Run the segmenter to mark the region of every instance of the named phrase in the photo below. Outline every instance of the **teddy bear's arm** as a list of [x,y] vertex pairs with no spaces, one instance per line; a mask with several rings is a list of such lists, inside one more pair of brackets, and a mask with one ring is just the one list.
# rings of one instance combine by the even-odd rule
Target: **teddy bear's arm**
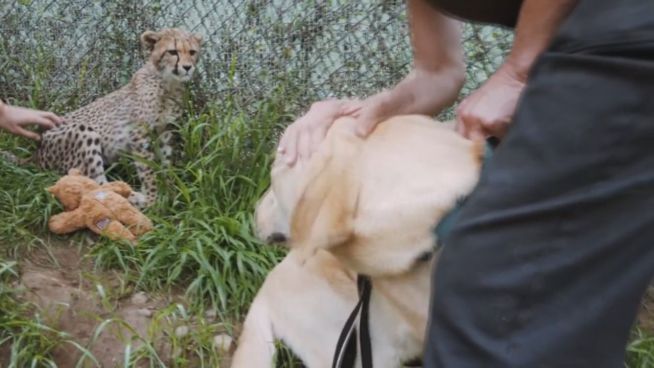
[[108,183],[107,183],[101,186],[101,189],[113,191],[113,192],[117,193],[126,198],[133,192],[130,186],[124,182],[120,181],[116,181]]
[[60,234],[64,234],[79,230],[86,227],[85,221],[85,217],[83,211],[77,210],[72,210],[74,211],[65,212],[55,215],[51,217],[48,224],[50,229],[53,233]]

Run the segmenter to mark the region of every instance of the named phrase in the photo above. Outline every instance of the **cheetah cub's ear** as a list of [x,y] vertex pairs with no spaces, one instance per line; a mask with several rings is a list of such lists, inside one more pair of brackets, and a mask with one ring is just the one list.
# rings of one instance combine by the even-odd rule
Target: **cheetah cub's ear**
[[154,46],[161,38],[161,34],[157,32],[151,31],[146,31],[140,36],[141,43],[144,49],[149,52],[153,50]]
[[201,34],[195,33],[193,34],[192,35],[193,39],[201,46],[203,43],[203,36]]

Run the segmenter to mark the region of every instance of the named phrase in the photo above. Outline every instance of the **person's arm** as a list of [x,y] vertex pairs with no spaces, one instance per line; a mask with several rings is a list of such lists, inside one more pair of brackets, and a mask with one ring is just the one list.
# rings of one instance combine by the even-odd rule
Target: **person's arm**
[[461,42],[461,27],[460,23],[444,15],[424,0],[408,0],[408,17],[414,60],[412,71],[392,89],[375,94],[363,102],[371,107],[361,111],[360,118],[359,133],[364,136],[370,133],[378,122],[392,115],[407,114],[419,114],[434,115],[455,101],[465,79],[465,67]]
[[355,116],[358,121],[359,134],[365,136],[373,130],[377,123],[392,115],[403,114],[435,114],[455,100],[464,81],[465,75],[465,68],[460,40],[460,24],[442,14],[424,0],[407,0],[407,11],[414,58],[413,70],[392,89],[380,92],[362,101],[338,100],[321,101],[313,104],[309,112],[290,125],[285,131],[278,148],[279,152],[284,155],[288,163],[292,165],[298,157],[302,159],[310,157],[324,137],[327,131],[336,118],[347,115]]
[[506,61],[517,74],[519,78],[526,79],[533,64],[540,54],[547,48],[558,29],[560,25],[576,4],[578,0],[525,0],[521,9],[517,25],[513,47]]
[[548,46],[562,22],[576,4],[578,0],[525,0],[521,9],[516,29],[513,47],[502,66],[496,72],[484,85],[461,102],[457,110],[457,130],[465,136],[472,139],[482,139],[492,136],[501,138],[507,131],[515,110],[517,102],[532,67],[539,56]]
[[14,106],[7,105],[0,100],[0,129],[3,129],[11,133],[35,140],[40,140],[40,135],[24,128],[25,125],[35,124],[47,129],[50,129],[63,123],[63,119],[51,112],[42,111]]

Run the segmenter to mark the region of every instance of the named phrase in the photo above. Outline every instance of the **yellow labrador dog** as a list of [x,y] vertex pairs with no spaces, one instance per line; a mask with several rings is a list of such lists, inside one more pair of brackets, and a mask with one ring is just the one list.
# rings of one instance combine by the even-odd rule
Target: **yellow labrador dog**
[[287,167],[279,157],[272,166],[271,187],[257,206],[255,222],[260,239],[285,242],[292,248],[286,258],[270,272],[249,310],[232,363],[233,367],[270,367],[275,353],[274,340],[282,339],[309,368],[330,367],[341,328],[358,299],[356,274],[368,275],[372,283],[369,318],[374,367],[399,367],[407,361],[422,356],[430,291],[430,273],[435,256],[433,227],[459,200],[470,192],[478,180],[484,147],[458,136],[450,125],[436,122],[424,116],[410,115],[395,117],[381,123],[367,139],[361,139],[354,134],[354,119],[342,118],[335,122],[318,150],[308,162]]

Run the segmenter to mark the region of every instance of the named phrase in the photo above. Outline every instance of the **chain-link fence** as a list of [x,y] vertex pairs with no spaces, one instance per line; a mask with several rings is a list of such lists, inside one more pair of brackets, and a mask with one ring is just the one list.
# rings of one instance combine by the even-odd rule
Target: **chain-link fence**
[[[389,0],[350,1],[346,0],[201,0],[184,1],[148,0],[102,1],[98,0],[0,0],[0,99],[32,100],[36,106],[68,108],[83,104],[124,84],[143,62],[138,39],[143,30],[177,26],[202,34],[205,40],[201,62],[194,86],[198,104],[228,96],[247,102],[263,97],[280,84],[293,93],[293,103],[301,105],[310,100],[330,96],[364,96],[395,83],[409,70],[411,58],[404,2]],[[464,93],[484,80],[495,69],[511,42],[511,33],[497,28],[467,25],[464,34],[468,65],[468,83]]]

